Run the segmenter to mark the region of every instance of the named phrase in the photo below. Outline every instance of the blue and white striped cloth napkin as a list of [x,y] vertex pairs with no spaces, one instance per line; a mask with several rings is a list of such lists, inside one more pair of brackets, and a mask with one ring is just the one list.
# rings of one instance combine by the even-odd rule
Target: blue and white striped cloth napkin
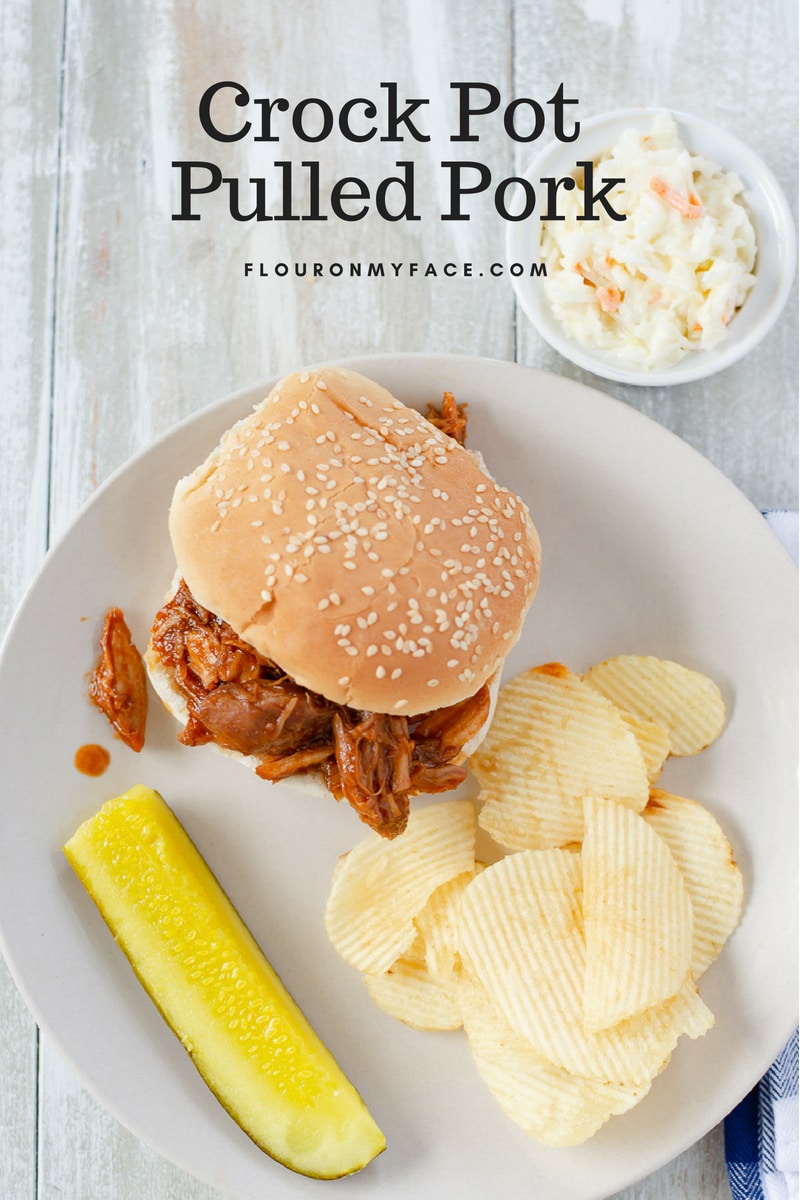
[[[733,1200],[798,1200],[798,1123],[798,1035],[797,1030],[762,1080],[727,1117],[724,1124],[725,1157]],[[798,562],[798,513],[771,510],[763,514],[794,560]]]

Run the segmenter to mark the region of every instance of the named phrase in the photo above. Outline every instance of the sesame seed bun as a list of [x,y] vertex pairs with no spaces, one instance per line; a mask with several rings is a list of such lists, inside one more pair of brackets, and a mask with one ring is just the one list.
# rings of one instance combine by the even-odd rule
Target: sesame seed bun
[[523,502],[490,478],[477,458],[374,382],[351,371],[326,367],[294,374],[280,381],[254,412],[231,428],[205,462],[176,486],[168,522],[179,571],[197,601],[231,625],[238,635],[303,686],[339,704],[374,712],[411,715],[450,705],[472,695],[497,672],[517,637],[539,581],[540,539]]

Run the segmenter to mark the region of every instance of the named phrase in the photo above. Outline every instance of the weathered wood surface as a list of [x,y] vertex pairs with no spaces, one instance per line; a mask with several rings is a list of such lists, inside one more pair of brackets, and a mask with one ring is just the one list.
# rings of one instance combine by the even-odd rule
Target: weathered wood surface
[[[776,328],[745,362],[713,379],[679,388],[632,389],[591,379],[552,352],[516,310],[507,279],[370,280],[245,278],[244,261],[493,262],[503,258],[504,223],[480,203],[473,221],[364,222],[235,223],[221,213],[199,222],[171,222],[176,197],[170,160],[215,157],[230,175],[260,174],[274,160],[319,157],[324,180],[393,170],[394,158],[335,138],[309,152],[291,135],[275,145],[210,146],[196,119],[198,96],[216,79],[240,80],[257,95],[320,96],[338,103],[352,95],[378,96],[381,81],[398,80],[401,95],[431,97],[435,111],[452,111],[449,80],[490,80],[504,96],[550,97],[562,80],[586,115],[626,104],[661,105],[702,113],[760,150],[795,204],[797,80],[796,6],[788,0],[755,5],[719,0],[569,0],[565,2],[336,0],[261,3],[257,0],[146,0],[135,6],[87,0],[5,0],[0,15],[4,69],[0,77],[0,238],[0,391],[6,435],[0,450],[0,518],[5,567],[0,575],[0,621],[3,629],[47,547],[106,476],[179,418],[246,384],[311,361],[363,352],[444,351],[511,359],[586,380],[645,412],[693,444],[760,506],[797,506],[797,311],[793,300]],[[222,1193],[199,1184],[142,1146],[94,1101],[35,1027],[5,969],[0,976],[0,1195],[15,1200],[63,1197],[72,1200],[222,1200]],[[626,1200],[720,1200],[728,1194],[719,1128],[679,1158],[623,1194]],[[397,146],[397,158],[414,158],[420,196],[442,204],[440,160],[455,155],[442,125],[433,125],[431,144]],[[512,147],[498,123],[487,122],[479,153],[499,178],[525,166],[530,147]]]

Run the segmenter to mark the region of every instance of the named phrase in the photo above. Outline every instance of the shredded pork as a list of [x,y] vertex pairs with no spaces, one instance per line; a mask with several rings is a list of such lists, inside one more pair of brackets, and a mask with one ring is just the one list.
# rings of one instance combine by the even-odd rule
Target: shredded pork
[[458,762],[464,746],[486,721],[490,705],[488,686],[461,703],[410,718],[362,711],[338,705],[299,686],[276,665],[242,641],[227,624],[196,601],[184,581],[156,616],[151,635],[152,646],[188,704],[189,718],[179,738],[186,746],[212,742],[258,759],[258,776],[274,781],[311,768],[320,768],[326,783],[335,797],[347,800],[364,822],[388,839],[396,836],[406,828],[410,795],[450,790],[466,778],[466,768]]
[[445,391],[440,407],[428,403],[425,419],[463,446],[466,442],[467,421],[466,404],[457,402],[453,394]]
[[141,656],[132,641],[131,634],[121,610],[115,607],[108,610],[105,616],[100,639],[100,656],[89,679],[89,698],[105,715],[121,739],[136,752],[140,752],[144,744],[147,708],[146,674]]

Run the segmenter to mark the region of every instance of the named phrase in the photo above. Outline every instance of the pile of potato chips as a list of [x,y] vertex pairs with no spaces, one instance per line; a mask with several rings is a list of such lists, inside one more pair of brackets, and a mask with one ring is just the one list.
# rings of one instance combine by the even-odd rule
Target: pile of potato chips
[[[720,691],[707,677],[669,661],[640,655],[606,660],[580,677],[560,664],[546,664],[523,673],[502,687],[491,729],[470,764],[481,786],[479,801],[450,800],[415,809],[403,836],[390,842],[373,833],[338,861],[326,912],[326,932],[343,958],[362,972],[370,995],[381,1008],[416,1029],[464,1029],[479,1072],[504,1111],[533,1137],[548,1145],[567,1146],[585,1141],[610,1117],[636,1105],[667,1062],[680,1036],[699,1037],[714,1024],[695,984],[739,922],[744,886],[729,843],[713,815],[700,803],[653,787],[668,756],[698,753],[720,734],[726,716]],[[486,865],[476,860],[476,822],[497,845],[496,857]]]

